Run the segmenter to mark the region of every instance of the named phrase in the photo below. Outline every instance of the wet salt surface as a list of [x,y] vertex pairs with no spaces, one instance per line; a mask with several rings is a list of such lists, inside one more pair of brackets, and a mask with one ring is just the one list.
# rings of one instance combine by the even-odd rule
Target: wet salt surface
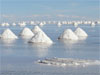
[[38,60],[37,63],[46,65],[55,66],[60,66],[64,67],[71,66],[81,66],[85,67],[91,65],[99,65],[100,67],[100,61],[98,60],[85,60],[79,59],[65,58],[59,58],[53,57],[55,58],[47,58],[43,60]]
[[[100,43],[99,38],[100,30],[99,32],[100,27],[99,25],[93,28],[88,25],[80,25],[80,27],[84,29],[88,34],[89,36],[85,40],[77,41],[67,41],[57,40],[58,36],[62,33],[64,29],[69,28],[70,28],[73,30],[77,29],[76,28],[72,26],[68,25],[69,26],[64,25],[59,28],[57,25],[46,25],[43,27],[42,28],[47,35],[54,41],[54,44],[52,45],[39,45],[27,43],[29,39],[26,39],[19,37],[19,39],[15,40],[0,40],[0,56],[1,58],[0,67],[1,65],[0,69],[1,75],[100,75],[100,66],[96,65],[92,65],[85,67],[77,67],[72,66],[66,67],[62,67],[50,66],[42,65],[34,63],[35,61],[40,60],[47,58],[57,57],[60,58],[70,58],[81,59],[96,60],[100,60],[100,48],[99,50]],[[19,35],[20,31],[24,28],[16,27],[8,27],[17,35]],[[7,27],[0,27],[0,33],[4,31],[3,30]],[[31,29],[34,27],[32,26],[27,26]]]

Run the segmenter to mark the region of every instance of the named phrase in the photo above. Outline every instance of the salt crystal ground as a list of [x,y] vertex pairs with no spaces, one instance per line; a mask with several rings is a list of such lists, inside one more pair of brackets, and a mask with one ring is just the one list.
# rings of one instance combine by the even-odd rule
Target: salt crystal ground
[[[99,69],[99,65],[91,65],[82,67],[80,66],[71,66],[61,67],[55,66],[49,65],[51,66],[43,65],[35,63],[33,63],[38,61],[36,60],[43,60],[46,58],[50,58],[50,59],[54,57],[61,58],[72,58],[74,61],[75,59],[82,60],[89,60],[90,64],[91,63],[90,61],[100,60],[99,53],[100,52],[99,47],[100,43],[99,38],[100,38],[99,33],[100,25],[96,24],[95,27],[91,27],[90,23],[89,25],[88,23],[87,25],[83,24],[77,26],[83,29],[88,35],[89,36],[82,40],[71,41],[65,40],[61,40],[63,39],[58,40],[58,37],[62,34],[65,29],[70,29],[74,32],[77,28],[77,27],[74,27],[73,24],[67,25],[68,24],[64,25],[63,24],[59,27],[58,28],[57,24],[45,24],[44,26],[40,27],[45,33],[53,42],[54,44],[49,45],[41,44],[37,44],[29,43],[27,42],[31,39],[23,39],[23,38],[19,36],[19,33],[22,31],[24,27],[22,25],[21,27],[16,25],[17,26],[11,26],[5,27],[7,26],[0,27],[0,34],[7,28],[8,28],[17,36],[18,36],[18,39],[9,40],[5,39],[0,39],[0,55],[2,59],[1,59],[2,61],[0,65],[1,66],[0,73],[2,75],[39,75],[43,74],[44,75],[98,75],[100,74]],[[32,30],[35,26],[33,25],[27,25],[25,26]],[[78,63],[75,64],[78,65]],[[62,64],[65,65],[67,64]],[[59,66],[59,63],[58,64]]]

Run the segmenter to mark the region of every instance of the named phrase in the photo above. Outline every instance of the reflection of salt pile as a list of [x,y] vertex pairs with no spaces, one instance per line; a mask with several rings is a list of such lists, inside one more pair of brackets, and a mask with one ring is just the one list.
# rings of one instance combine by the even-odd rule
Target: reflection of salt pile
[[66,29],[60,36],[58,39],[62,39],[71,40],[78,40],[78,38],[71,29]]
[[36,56],[40,58],[45,57],[48,55],[48,49],[50,48],[51,44],[32,44],[32,47],[36,49]]
[[4,39],[3,38],[2,43],[6,46],[14,45],[14,41],[15,43],[16,39]]
[[85,66],[83,67],[90,65],[100,65],[100,61],[98,60],[83,60],[77,59],[63,58],[47,58],[49,59],[39,60],[38,59],[38,63],[43,64],[51,65],[58,66]]
[[36,43],[46,43],[50,44],[53,43],[51,39],[37,26],[35,26],[33,30],[32,30],[34,34],[35,34],[29,42]]
[[26,37],[30,37],[34,36],[33,32],[28,28],[26,27],[21,31],[20,35]]
[[2,33],[1,38],[6,39],[17,39],[18,37],[9,29],[7,29]]
[[79,37],[87,37],[88,36],[86,32],[82,29],[81,28],[77,28],[75,31],[75,34]]

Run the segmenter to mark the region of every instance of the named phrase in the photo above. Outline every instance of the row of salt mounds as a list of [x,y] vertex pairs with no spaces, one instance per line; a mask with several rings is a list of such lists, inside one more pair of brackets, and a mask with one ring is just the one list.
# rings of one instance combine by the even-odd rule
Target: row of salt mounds
[[9,26],[11,24],[7,23],[2,23],[1,26]]
[[53,42],[41,29],[37,26],[35,26],[33,30],[32,30],[34,34],[35,32],[35,34],[29,42],[32,43],[41,43],[52,44]]
[[71,29],[68,29],[64,30],[64,31],[60,36],[58,39],[62,39],[71,40],[78,40],[78,38],[75,34]]
[[33,37],[34,35],[34,34],[29,28],[25,27],[20,33],[20,36],[27,37]]
[[66,29],[60,36],[58,39],[62,39],[71,40],[76,40],[80,39],[78,40],[86,39],[86,38],[88,35],[83,29],[79,28],[77,28],[74,33],[71,29]]
[[8,29],[4,30],[5,31],[1,34],[1,38],[4,39],[17,39],[18,37],[9,29]]
[[87,60],[79,59],[65,58],[47,58],[49,59],[39,60],[38,59],[37,63],[46,65],[57,66],[83,66],[83,67],[91,65],[100,65],[100,61],[98,60]]
[[79,28],[78,27],[75,31],[75,34],[79,37],[87,37],[88,35],[83,29]]

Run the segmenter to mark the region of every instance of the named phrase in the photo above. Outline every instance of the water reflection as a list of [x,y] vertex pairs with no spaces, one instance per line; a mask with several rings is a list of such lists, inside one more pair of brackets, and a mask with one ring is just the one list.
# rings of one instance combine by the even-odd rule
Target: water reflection
[[59,40],[63,45],[66,50],[71,50],[75,47],[73,46],[79,41],[77,40],[65,40],[61,39],[63,40]]
[[14,45],[14,44],[16,40],[17,39],[1,39],[1,42],[6,46]]
[[86,40],[88,38],[86,37],[79,37],[79,40]]
[[46,57],[48,54],[49,49],[51,46],[51,44],[31,44],[32,46],[35,50],[37,54],[36,56],[40,57],[38,58]]

